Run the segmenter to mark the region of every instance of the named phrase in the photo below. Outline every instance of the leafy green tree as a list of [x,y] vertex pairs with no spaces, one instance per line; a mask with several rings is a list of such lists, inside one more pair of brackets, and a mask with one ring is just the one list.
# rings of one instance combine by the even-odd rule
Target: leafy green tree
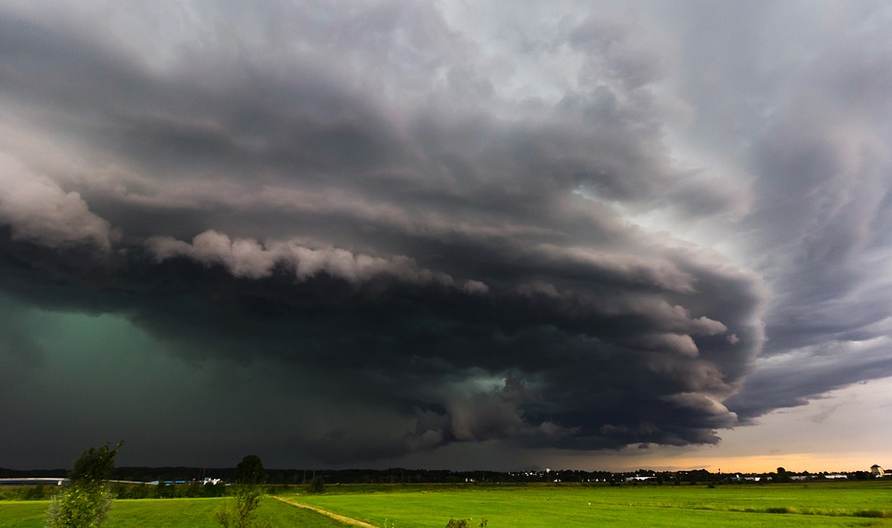
[[70,484],[63,492],[55,496],[49,507],[47,521],[48,528],[99,528],[105,520],[112,503],[112,495],[107,482],[113,471],[115,457],[122,444],[118,443],[114,446],[106,445],[99,448],[91,448],[83,452],[75,462],[69,476]]
[[236,482],[240,484],[262,484],[266,479],[266,474],[261,459],[255,455],[248,455],[243,458],[236,468]]
[[311,481],[308,488],[309,493],[319,494],[324,493],[325,489],[324,480],[321,476],[314,476]]
[[75,461],[74,466],[69,475],[70,480],[74,483],[100,483],[110,478],[114,469],[114,460],[121,445],[120,443],[114,447],[107,445],[98,448],[90,448],[84,451],[79,458]]

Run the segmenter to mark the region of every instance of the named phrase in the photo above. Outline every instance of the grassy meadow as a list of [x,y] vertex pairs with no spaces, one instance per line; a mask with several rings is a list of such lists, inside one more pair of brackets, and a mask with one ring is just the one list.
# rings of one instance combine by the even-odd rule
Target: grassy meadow
[[892,526],[892,482],[854,482],[761,485],[683,486],[632,486],[618,487],[548,486],[428,487],[397,486],[389,488],[330,486],[326,494],[289,496],[285,498],[325,509],[379,526],[406,528],[443,528],[450,517],[472,519],[471,526],[477,527],[481,519],[487,519],[489,528],[564,527],[689,527],[738,526],[743,527],[800,526],[805,527]]
[[[477,528],[481,519],[487,519],[489,528],[592,527],[624,527],[639,526],[662,527],[842,527],[863,526],[892,527],[892,481],[756,485],[684,486],[655,486],[594,487],[575,485],[458,485],[330,485],[324,494],[314,495],[290,492],[282,495],[282,499],[320,508],[384,528],[443,528],[450,518],[471,520],[470,526]],[[116,500],[106,523],[107,528],[209,528],[217,526],[213,515],[225,499],[205,498],[201,499],[162,499]],[[290,506],[271,498],[265,498],[259,514],[272,527],[334,528],[345,526],[314,512]],[[37,528],[43,526],[48,501],[0,501],[0,528]]]
[[[115,500],[104,528],[219,528],[214,515],[225,499],[218,498],[200,499],[153,499]],[[343,528],[343,525],[313,512],[293,507],[270,498],[264,498],[259,511],[259,518],[269,522],[269,528]],[[49,501],[0,501],[0,528],[41,528],[45,526],[46,512]]]

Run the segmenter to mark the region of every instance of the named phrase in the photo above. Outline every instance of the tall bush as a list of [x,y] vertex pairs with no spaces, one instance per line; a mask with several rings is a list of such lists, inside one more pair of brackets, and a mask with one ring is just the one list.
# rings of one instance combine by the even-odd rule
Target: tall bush
[[233,496],[216,515],[217,522],[224,528],[250,528],[260,525],[256,517],[256,511],[260,504],[262,493],[262,484],[265,480],[266,475],[261,460],[255,454],[244,457],[237,467],[236,476],[236,483],[233,487]]
[[50,504],[47,520],[47,528],[99,528],[104,522],[112,503],[112,495],[107,482],[114,468],[114,460],[121,445],[120,443],[113,447],[108,445],[97,448],[91,448],[83,452],[75,462],[69,476],[70,484],[65,490],[54,497]]

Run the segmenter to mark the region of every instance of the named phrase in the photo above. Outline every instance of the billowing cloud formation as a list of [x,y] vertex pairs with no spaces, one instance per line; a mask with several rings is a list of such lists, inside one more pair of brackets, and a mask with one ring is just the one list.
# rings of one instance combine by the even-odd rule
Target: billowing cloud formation
[[[877,375],[865,369],[807,384],[772,384],[771,398],[762,397],[765,377],[777,380],[828,340],[850,343],[885,336],[888,283],[860,265],[880,266],[888,252],[888,112],[882,76],[871,73],[889,57],[860,44],[882,37],[869,23],[808,55],[800,51],[835,29],[823,20],[796,35],[767,24],[772,12],[731,13],[714,6],[669,13],[643,4],[638,14],[566,4],[555,14],[467,12],[461,6],[382,1],[363,5],[269,2],[260,9],[200,2],[124,7],[98,1],[59,5],[18,4],[0,10],[0,101],[8,118],[0,138],[3,292],[42,308],[124,316],[190,361],[280,365],[255,385],[289,406],[338,405],[339,416],[278,433],[324,461],[369,460],[465,442],[498,442],[529,447],[612,448],[639,443],[681,444],[717,442],[717,431],[846,383]],[[798,354],[798,360],[761,367],[764,355]],[[885,15],[859,7],[846,15],[861,22]],[[235,449],[246,441],[242,431],[217,438]],[[311,404],[299,386],[310,377],[318,386]],[[717,18],[735,30],[713,34]],[[109,31],[94,31],[100,18]]]
[[[270,276],[277,265],[290,267],[298,280],[305,280],[319,274],[323,274],[352,283],[365,282],[377,276],[392,276],[409,283],[420,283],[435,282],[448,286],[454,286],[454,280],[448,275],[417,268],[410,259],[400,256],[388,259],[361,254],[357,255],[342,249],[312,249],[293,242],[283,243],[271,243],[263,246],[253,239],[241,239],[231,240],[228,236],[212,231],[207,231],[196,236],[191,244],[167,237],[154,237],[146,242],[158,261],[184,255],[207,265],[222,264],[234,277],[261,278]],[[467,281],[464,285],[464,290],[483,292],[487,290],[486,285],[478,281]]]
[[53,246],[77,245],[81,243],[90,243],[105,251],[109,248],[112,234],[108,222],[91,213],[80,195],[75,192],[64,192],[53,180],[31,173],[14,159],[4,155],[0,157],[0,222],[12,228],[12,238],[20,240],[27,240]]

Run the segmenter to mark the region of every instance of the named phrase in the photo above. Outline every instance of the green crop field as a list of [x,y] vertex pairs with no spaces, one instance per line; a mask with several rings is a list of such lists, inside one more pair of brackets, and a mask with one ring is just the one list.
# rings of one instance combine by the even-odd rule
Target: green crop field
[[[488,519],[488,528],[579,527],[715,527],[830,527],[863,526],[892,527],[892,482],[777,484],[772,485],[668,486],[593,487],[570,485],[553,486],[547,485],[512,486],[394,485],[328,486],[326,493],[321,495],[287,494],[284,499],[320,508],[386,528],[443,528],[450,518],[471,520],[471,526],[477,528],[481,519]],[[147,499],[115,501],[107,524],[108,528],[208,528],[217,526],[213,515],[225,499]],[[340,524],[321,515],[267,498],[261,506],[260,515],[271,527],[344,528]],[[37,528],[43,526],[47,501],[0,501],[0,528]]]
[[709,488],[705,486],[639,486],[617,487],[545,486],[507,487],[421,487],[359,488],[329,486],[329,492],[323,495],[293,495],[286,498],[382,526],[405,528],[443,528],[450,517],[472,519],[471,526],[478,526],[480,519],[488,519],[488,528],[563,527],[691,527],[738,526],[742,527],[801,526],[805,527],[892,526],[892,483],[823,483],[771,485],[726,485]]
[[[214,517],[214,512],[219,509],[224,499],[165,499],[121,500],[115,501],[104,528],[219,528]],[[263,502],[259,511],[259,517],[270,522],[270,528],[300,527],[313,528],[344,528],[342,525],[316,513],[292,507],[267,497]],[[0,501],[0,528],[43,528],[45,519],[48,501]]]

